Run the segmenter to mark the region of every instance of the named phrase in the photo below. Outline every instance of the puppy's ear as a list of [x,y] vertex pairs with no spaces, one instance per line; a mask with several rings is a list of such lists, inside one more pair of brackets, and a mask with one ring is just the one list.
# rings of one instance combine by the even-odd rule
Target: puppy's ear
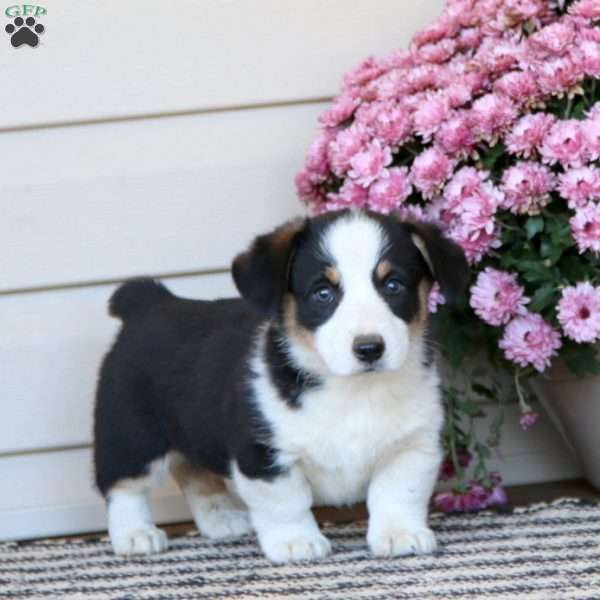
[[280,304],[287,287],[290,263],[292,258],[296,240],[306,224],[306,219],[298,218],[284,224],[267,234],[257,237],[247,251],[237,256],[232,264],[232,272],[234,281],[241,295],[252,303],[263,313],[270,316],[275,314]]
[[407,223],[412,231],[411,239],[420,252],[428,266],[434,280],[438,282],[440,288],[446,299],[450,303],[456,302],[465,291],[469,277],[469,270],[467,261],[463,250],[454,242],[445,238],[439,228],[430,224],[411,222]]

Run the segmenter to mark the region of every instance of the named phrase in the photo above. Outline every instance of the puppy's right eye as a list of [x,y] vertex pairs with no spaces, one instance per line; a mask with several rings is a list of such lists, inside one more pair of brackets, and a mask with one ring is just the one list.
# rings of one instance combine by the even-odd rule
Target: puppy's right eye
[[311,295],[313,299],[317,302],[321,304],[329,304],[335,300],[336,292],[334,288],[328,285],[321,285],[313,291]]

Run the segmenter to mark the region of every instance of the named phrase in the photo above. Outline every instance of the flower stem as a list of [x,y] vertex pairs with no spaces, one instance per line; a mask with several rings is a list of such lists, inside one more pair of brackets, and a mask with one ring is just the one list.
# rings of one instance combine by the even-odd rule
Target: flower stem
[[569,96],[568,99],[567,104],[564,115],[565,118],[569,118],[572,108],[573,100],[571,96]]
[[521,410],[523,413],[527,412],[531,410],[531,408],[525,399],[522,388],[520,382],[521,372],[520,374],[519,369],[515,370],[514,381]]

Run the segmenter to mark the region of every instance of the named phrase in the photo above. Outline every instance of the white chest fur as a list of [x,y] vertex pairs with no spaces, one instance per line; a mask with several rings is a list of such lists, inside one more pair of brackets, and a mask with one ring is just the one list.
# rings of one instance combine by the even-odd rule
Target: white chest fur
[[431,440],[438,440],[442,420],[442,410],[439,398],[437,374],[434,369],[425,369],[419,360],[409,359],[399,372],[370,373],[349,377],[330,378],[320,387],[304,394],[300,408],[290,408],[272,385],[263,369],[257,368],[259,375],[256,387],[258,406],[272,428],[274,445],[280,450],[279,462],[286,466],[298,465],[311,485],[315,504],[339,505],[364,500],[372,474],[380,462],[414,445],[416,436],[424,436]]

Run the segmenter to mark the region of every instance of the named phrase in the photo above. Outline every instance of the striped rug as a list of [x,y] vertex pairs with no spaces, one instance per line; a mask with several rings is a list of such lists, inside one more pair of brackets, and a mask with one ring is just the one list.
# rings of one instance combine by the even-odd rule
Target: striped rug
[[567,499],[548,504],[538,504],[506,514],[489,513],[453,516],[432,515],[432,524],[440,543],[440,552],[432,556],[374,560],[365,549],[365,523],[325,526],[324,530],[332,542],[334,554],[321,562],[275,566],[264,560],[252,536],[216,543],[204,540],[195,533],[172,539],[169,550],[162,555],[142,558],[119,558],[111,554],[106,538],[95,540],[58,540],[0,544],[0,599],[38,599],[36,598],[101,600],[254,598],[269,599],[418,599],[491,598],[552,600],[557,599],[600,599],[600,505]]

